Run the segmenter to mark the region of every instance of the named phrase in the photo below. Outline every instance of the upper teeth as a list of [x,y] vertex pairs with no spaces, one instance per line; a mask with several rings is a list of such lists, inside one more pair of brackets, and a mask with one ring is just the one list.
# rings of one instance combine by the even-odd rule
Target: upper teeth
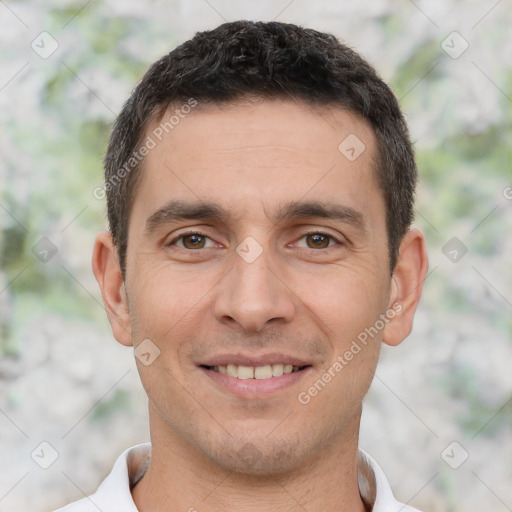
[[231,364],[226,365],[213,366],[213,370],[222,373],[241,379],[265,379],[291,373],[294,371],[298,371],[299,367],[288,364],[285,365],[281,364],[276,364],[254,367]]

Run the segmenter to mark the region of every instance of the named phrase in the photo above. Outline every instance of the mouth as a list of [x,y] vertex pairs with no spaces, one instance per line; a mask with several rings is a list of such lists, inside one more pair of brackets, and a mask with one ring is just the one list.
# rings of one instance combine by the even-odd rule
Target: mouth
[[295,357],[276,354],[272,354],[256,357],[230,354],[214,357],[197,365],[198,370],[207,378],[207,382],[212,383],[217,389],[242,399],[254,400],[268,398],[293,386],[313,372],[313,365]]
[[278,363],[262,365],[263,366],[250,366],[231,364],[213,366],[205,365],[200,365],[201,368],[218,373],[227,375],[227,376],[242,380],[248,380],[252,379],[257,380],[263,380],[281,377],[288,374],[300,372],[310,367],[312,365],[304,365],[300,366],[289,364]]

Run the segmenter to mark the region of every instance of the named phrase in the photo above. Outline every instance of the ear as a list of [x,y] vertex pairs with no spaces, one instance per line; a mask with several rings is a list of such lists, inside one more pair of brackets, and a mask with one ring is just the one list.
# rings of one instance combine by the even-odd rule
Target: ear
[[94,274],[101,290],[102,297],[113,334],[117,341],[122,344],[128,346],[132,345],[131,326],[127,298],[124,281],[118,261],[117,252],[110,233],[106,232],[101,232],[96,237],[93,251],[92,262],[92,266]]
[[395,314],[386,325],[383,332],[382,341],[388,345],[395,346],[401,343],[410,333],[412,329],[414,315],[420,299],[428,268],[428,259],[426,249],[425,237],[419,229],[411,229],[404,236],[400,246],[398,260],[392,278],[388,307],[388,311],[394,311]]

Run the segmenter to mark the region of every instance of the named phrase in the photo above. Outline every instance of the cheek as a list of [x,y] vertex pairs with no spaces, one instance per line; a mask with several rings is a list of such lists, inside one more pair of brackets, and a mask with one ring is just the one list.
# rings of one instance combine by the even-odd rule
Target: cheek
[[209,289],[208,281],[197,279],[192,270],[188,271],[172,272],[163,264],[155,268],[141,269],[136,282],[130,288],[130,313],[134,335],[137,336],[136,343],[145,337],[161,340],[176,337],[175,333],[181,331],[195,314],[196,310],[201,309],[206,301]]
[[[172,418],[171,407],[177,410],[185,410],[190,407],[190,398],[183,388],[190,362],[186,360],[186,366],[180,359],[180,353],[197,330],[199,309],[204,306],[206,290],[202,290],[202,285],[195,287],[196,281],[188,272],[170,272],[166,265],[145,266],[139,265],[137,279],[129,288],[131,322],[136,355],[138,344],[149,339],[156,347],[157,357],[147,366],[142,359],[136,361],[141,380],[150,401],[163,418]],[[194,414],[193,406],[187,414]]]
[[312,311],[329,341],[332,353],[330,357],[302,390],[298,398],[299,403],[307,407],[305,413],[314,417],[318,415],[329,415],[333,424],[340,425],[351,414],[356,414],[363,398],[368,391],[378,360],[381,342],[381,330],[371,330],[386,306],[387,289],[385,280],[379,280],[377,272],[369,268],[346,267],[330,274],[329,279],[316,280],[316,284],[301,288],[300,296],[307,306],[306,310]]
[[380,287],[376,274],[368,269],[363,270],[347,267],[304,281],[304,277],[297,276],[296,294],[305,306],[305,310],[311,312],[317,324],[331,342],[331,346],[334,352],[340,353],[362,332],[374,324],[387,305],[387,288],[384,282]]

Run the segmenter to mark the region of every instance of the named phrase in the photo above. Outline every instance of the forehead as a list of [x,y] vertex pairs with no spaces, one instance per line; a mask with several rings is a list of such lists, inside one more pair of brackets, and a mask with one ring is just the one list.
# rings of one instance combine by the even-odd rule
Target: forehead
[[304,104],[277,100],[266,100],[258,102],[243,102],[227,105],[197,105],[193,108],[174,105],[150,125],[145,136],[153,147],[144,159],[141,178],[135,197],[135,206],[140,203],[157,207],[176,197],[198,201],[223,202],[241,215],[248,214],[257,203],[263,211],[270,212],[293,199],[304,197],[313,200],[339,201],[345,204],[366,202],[371,195],[384,208],[376,182],[374,169],[376,157],[375,137],[369,124],[357,115],[342,109],[312,106]]
[[309,153],[321,152],[327,150],[337,157],[340,150],[336,142],[340,142],[350,135],[359,136],[360,141],[366,145],[366,161],[374,157],[375,137],[370,124],[359,115],[346,109],[329,105],[312,105],[301,101],[297,102],[277,99],[256,99],[240,100],[228,103],[202,103],[190,99],[181,103],[175,103],[168,107],[161,116],[153,119],[146,131],[146,135],[152,137],[159,146],[165,145],[168,150],[176,149],[180,139],[194,135],[198,137],[208,133],[205,149],[234,149],[247,144],[247,138],[251,137],[255,146],[271,145],[276,142],[276,135],[291,148],[302,149]]

